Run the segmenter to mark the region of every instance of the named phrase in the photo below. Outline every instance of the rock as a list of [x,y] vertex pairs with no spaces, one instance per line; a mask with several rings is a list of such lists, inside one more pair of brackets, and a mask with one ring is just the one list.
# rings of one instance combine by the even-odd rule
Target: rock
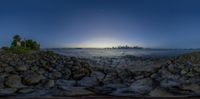
[[[4,72],[4,68],[2,67],[0,67],[0,73]],[[0,62],[0,64],[1,64],[1,63]]]
[[73,66],[72,71],[72,79],[76,80],[80,80],[84,77],[89,76],[91,73],[91,69],[90,69],[86,67],[82,67],[77,65],[78,66]]
[[8,73],[13,72],[15,72],[15,69],[13,67],[9,66],[10,67],[6,67],[5,66],[4,71]]
[[9,74],[1,73],[0,76],[0,89],[6,87],[4,85],[4,81],[5,79],[8,75]]
[[60,87],[70,87],[75,85],[76,83],[76,81],[72,80],[65,80],[61,79],[56,81],[56,85]]
[[18,90],[15,88],[3,88],[5,89],[0,89],[0,96],[4,96],[11,95],[16,94],[14,93]]
[[113,88],[117,89],[129,87],[125,84],[115,84],[111,83],[113,84],[107,84],[102,87]]
[[195,73],[191,71],[187,73],[187,76],[191,77],[195,76]]
[[108,95],[113,92],[116,91],[116,88],[108,87],[95,86],[94,88],[93,86],[91,90],[97,94],[104,95]]
[[144,75],[138,75],[140,76],[136,76],[135,79],[138,80],[144,78]]
[[200,73],[200,66],[196,66],[195,68],[194,66],[194,70],[199,73]]
[[25,87],[21,82],[21,77],[17,75],[9,75],[7,79],[5,81],[5,85],[12,88],[20,88]]
[[166,80],[162,80],[160,83],[160,86],[164,88],[168,88],[177,87],[181,85],[180,81],[178,80],[168,79],[164,79]]
[[59,90],[56,91],[52,94],[55,96],[83,96],[94,95],[94,93],[88,90],[87,90],[83,87],[69,87],[63,91]]
[[128,86],[124,84],[106,84],[108,85],[104,85],[101,90],[98,91],[105,91],[103,92],[97,92],[103,94],[107,94],[117,96],[126,96],[124,95],[128,93],[123,93],[123,89],[126,89]]
[[37,71],[39,68],[39,67],[35,65],[29,68],[33,71]]
[[17,66],[16,69],[17,71],[22,72],[27,70],[27,67],[23,65],[21,66]]
[[149,92],[153,89],[153,83],[152,79],[148,78],[146,78],[144,79],[138,80],[131,84],[130,89],[134,92],[138,93],[139,94],[145,94]]
[[56,71],[52,73],[52,78],[54,79],[58,79],[62,77],[62,73],[61,73],[57,71]]
[[23,97],[27,98],[34,97],[32,98],[41,97],[46,97],[51,96],[50,91],[51,90],[42,89],[39,89],[32,91],[30,93],[22,94],[24,95],[20,97],[22,97],[25,98]]
[[184,75],[188,73],[188,71],[184,70],[182,70],[181,73],[181,75]]
[[41,75],[45,73],[45,70],[41,68],[36,71],[36,72]]
[[181,88],[185,90],[190,90],[197,94],[200,94],[200,85],[198,84],[192,84],[188,85],[182,85],[182,87]]
[[17,92],[24,94],[30,93],[34,91],[34,89],[30,88],[25,88],[21,89]]
[[91,74],[94,76],[99,80],[103,80],[103,79],[105,75],[104,73],[96,71],[95,71]]
[[71,71],[67,68],[62,68],[64,69],[60,72],[62,72],[64,76],[64,79],[69,79],[71,75]]
[[49,80],[45,85],[46,88],[51,88],[55,86],[55,81],[53,80]]
[[137,93],[129,88],[119,88],[121,89],[116,89],[118,90],[114,91],[108,95],[117,96],[132,96],[137,97],[135,96],[139,96],[141,95]]
[[149,95],[152,97],[174,97],[174,95],[173,94],[168,92],[165,90],[161,88],[156,88],[150,92]]
[[96,86],[98,83],[97,84],[97,79],[94,77],[84,77],[84,78],[78,81],[78,84],[79,86],[88,87]]
[[176,67],[178,67],[176,65],[172,64],[171,63],[168,67],[168,70],[172,73],[176,73],[178,71]]
[[36,84],[40,82],[40,81],[43,77],[44,76],[34,73],[32,73],[24,77],[24,80],[25,84],[30,85]]

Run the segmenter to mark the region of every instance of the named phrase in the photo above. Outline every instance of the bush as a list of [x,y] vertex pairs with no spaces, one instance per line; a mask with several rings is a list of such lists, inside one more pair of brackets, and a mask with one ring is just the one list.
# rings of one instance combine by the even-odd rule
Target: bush
[[22,43],[22,47],[24,47],[28,48],[32,50],[39,50],[40,48],[40,46],[37,42],[30,39],[30,40],[23,41]]
[[13,40],[10,47],[2,47],[2,49],[6,52],[20,54],[28,53],[35,50],[39,50],[40,48],[40,46],[37,42],[30,39],[29,40],[25,40],[23,41],[19,35],[15,35],[13,38]]
[[4,49],[5,52],[8,53],[21,54],[26,54],[32,51],[32,50],[22,47],[12,47]]

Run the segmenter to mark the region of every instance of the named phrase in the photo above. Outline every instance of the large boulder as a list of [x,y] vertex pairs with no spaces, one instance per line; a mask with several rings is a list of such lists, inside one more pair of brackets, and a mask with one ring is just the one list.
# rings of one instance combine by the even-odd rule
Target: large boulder
[[153,80],[149,78],[145,78],[145,79],[138,80],[133,83],[132,84],[130,87],[132,91],[133,91],[140,94],[146,94],[152,90],[153,88]]
[[24,83],[28,85],[31,85],[39,83],[42,78],[43,80],[43,76],[39,74],[35,73],[32,73],[24,77]]
[[146,78],[144,79],[138,80],[131,84],[131,86],[126,88],[120,88],[115,91],[112,93],[111,94],[111,95],[118,96],[138,96],[147,95],[153,88],[153,82],[150,78]]
[[17,75],[9,75],[7,79],[5,81],[5,85],[12,88],[19,88],[26,87],[22,84],[21,80],[21,77]]

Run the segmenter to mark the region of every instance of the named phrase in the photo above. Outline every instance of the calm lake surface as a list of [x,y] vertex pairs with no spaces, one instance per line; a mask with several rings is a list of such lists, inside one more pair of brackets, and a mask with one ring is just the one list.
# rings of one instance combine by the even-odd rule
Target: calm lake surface
[[177,50],[179,49],[174,50],[170,49],[171,50],[163,49],[50,49],[50,50],[60,54],[68,56],[83,57],[111,57],[124,56],[128,55],[139,56],[150,56],[154,57],[158,56],[159,58],[159,56],[163,57],[168,56],[175,56],[187,53],[196,52],[200,51],[200,49],[196,50],[198,49],[192,50]]

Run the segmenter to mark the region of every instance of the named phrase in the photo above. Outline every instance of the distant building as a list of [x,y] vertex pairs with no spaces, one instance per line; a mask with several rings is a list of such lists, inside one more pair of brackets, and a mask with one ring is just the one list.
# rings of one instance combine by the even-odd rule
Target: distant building
[[21,46],[21,42],[19,41],[17,41],[16,44],[17,47],[20,47]]

